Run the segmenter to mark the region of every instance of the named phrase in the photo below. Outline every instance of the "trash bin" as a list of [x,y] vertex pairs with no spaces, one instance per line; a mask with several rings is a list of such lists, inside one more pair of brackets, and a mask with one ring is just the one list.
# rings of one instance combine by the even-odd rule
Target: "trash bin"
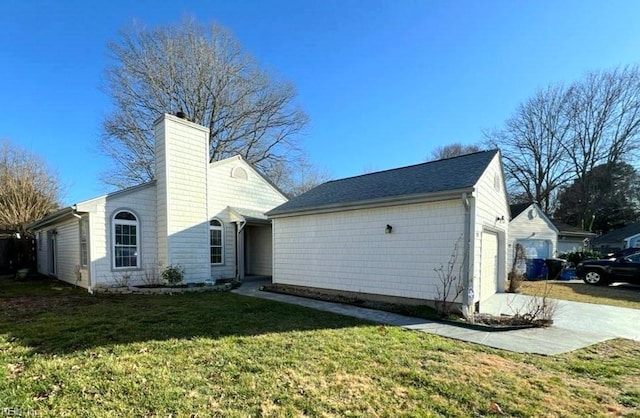
[[555,258],[545,259],[545,265],[546,263],[548,273],[547,278],[549,280],[558,280],[561,274],[565,264],[565,260]]
[[544,259],[527,259],[527,267],[526,276],[528,280],[537,280],[546,276],[546,265]]
[[560,280],[562,280],[567,281],[576,279],[575,268],[563,268],[563,269],[560,276]]

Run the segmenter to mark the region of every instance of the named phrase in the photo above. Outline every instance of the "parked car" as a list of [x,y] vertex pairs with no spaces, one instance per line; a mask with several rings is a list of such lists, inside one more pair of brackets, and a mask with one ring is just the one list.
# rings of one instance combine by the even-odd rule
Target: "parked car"
[[630,247],[632,248],[627,248],[616,252],[607,254],[607,258],[612,259],[616,259],[621,257],[625,257],[640,252],[640,248],[638,247]]
[[586,260],[578,264],[575,275],[582,279],[585,283],[593,285],[607,285],[614,282],[640,283],[640,253],[636,253],[627,256],[619,257],[613,260],[609,259],[593,260]]

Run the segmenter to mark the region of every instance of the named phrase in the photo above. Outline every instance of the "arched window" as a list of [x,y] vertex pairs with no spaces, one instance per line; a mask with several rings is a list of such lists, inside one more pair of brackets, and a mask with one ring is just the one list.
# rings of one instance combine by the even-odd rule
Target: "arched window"
[[222,223],[218,219],[214,219],[210,221],[210,261],[212,265],[218,265],[223,264],[224,260],[224,231]]
[[140,243],[139,236],[139,222],[137,218],[133,213],[126,211],[121,211],[116,213],[113,219],[113,268],[136,268],[140,266],[139,253],[139,247]]
[[233,178],[246,180],[249,178],[245,169],[241,167],[235,167],[232,169],[231,176]]

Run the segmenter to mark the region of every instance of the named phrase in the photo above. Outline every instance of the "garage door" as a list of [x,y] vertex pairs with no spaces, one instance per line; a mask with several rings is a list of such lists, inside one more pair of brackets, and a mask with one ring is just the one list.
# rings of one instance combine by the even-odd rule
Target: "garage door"
[[479,298],[481,302],[496,293],[498,280],[498,238],[497,234],[489,232],[482,232],[482,239],[481,264],[480,293]]
[[517,243],[522,245],[524,250],[525,257],[528,259],[545,259],[551,257],[551,243],[549,240],[533,239],[527,239],[523,240],[517,240]]

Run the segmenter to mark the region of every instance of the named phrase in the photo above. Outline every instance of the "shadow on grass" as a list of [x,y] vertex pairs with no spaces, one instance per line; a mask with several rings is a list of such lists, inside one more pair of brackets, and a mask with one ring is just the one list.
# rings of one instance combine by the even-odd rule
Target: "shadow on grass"
[[0,334],[5,334],[11,342],[20,344],[38,353],[62,354],[97,347],[138,342],[206,337],[216,339],[231,336],[251,336],[272,333],[339,328],[366,325],[365,321],[293,305],[259,299],[228,293],[210,292],[167,295],[90,295],[83,290],[51,279],[39,278],[17,283],[7,278],[0,280]]

